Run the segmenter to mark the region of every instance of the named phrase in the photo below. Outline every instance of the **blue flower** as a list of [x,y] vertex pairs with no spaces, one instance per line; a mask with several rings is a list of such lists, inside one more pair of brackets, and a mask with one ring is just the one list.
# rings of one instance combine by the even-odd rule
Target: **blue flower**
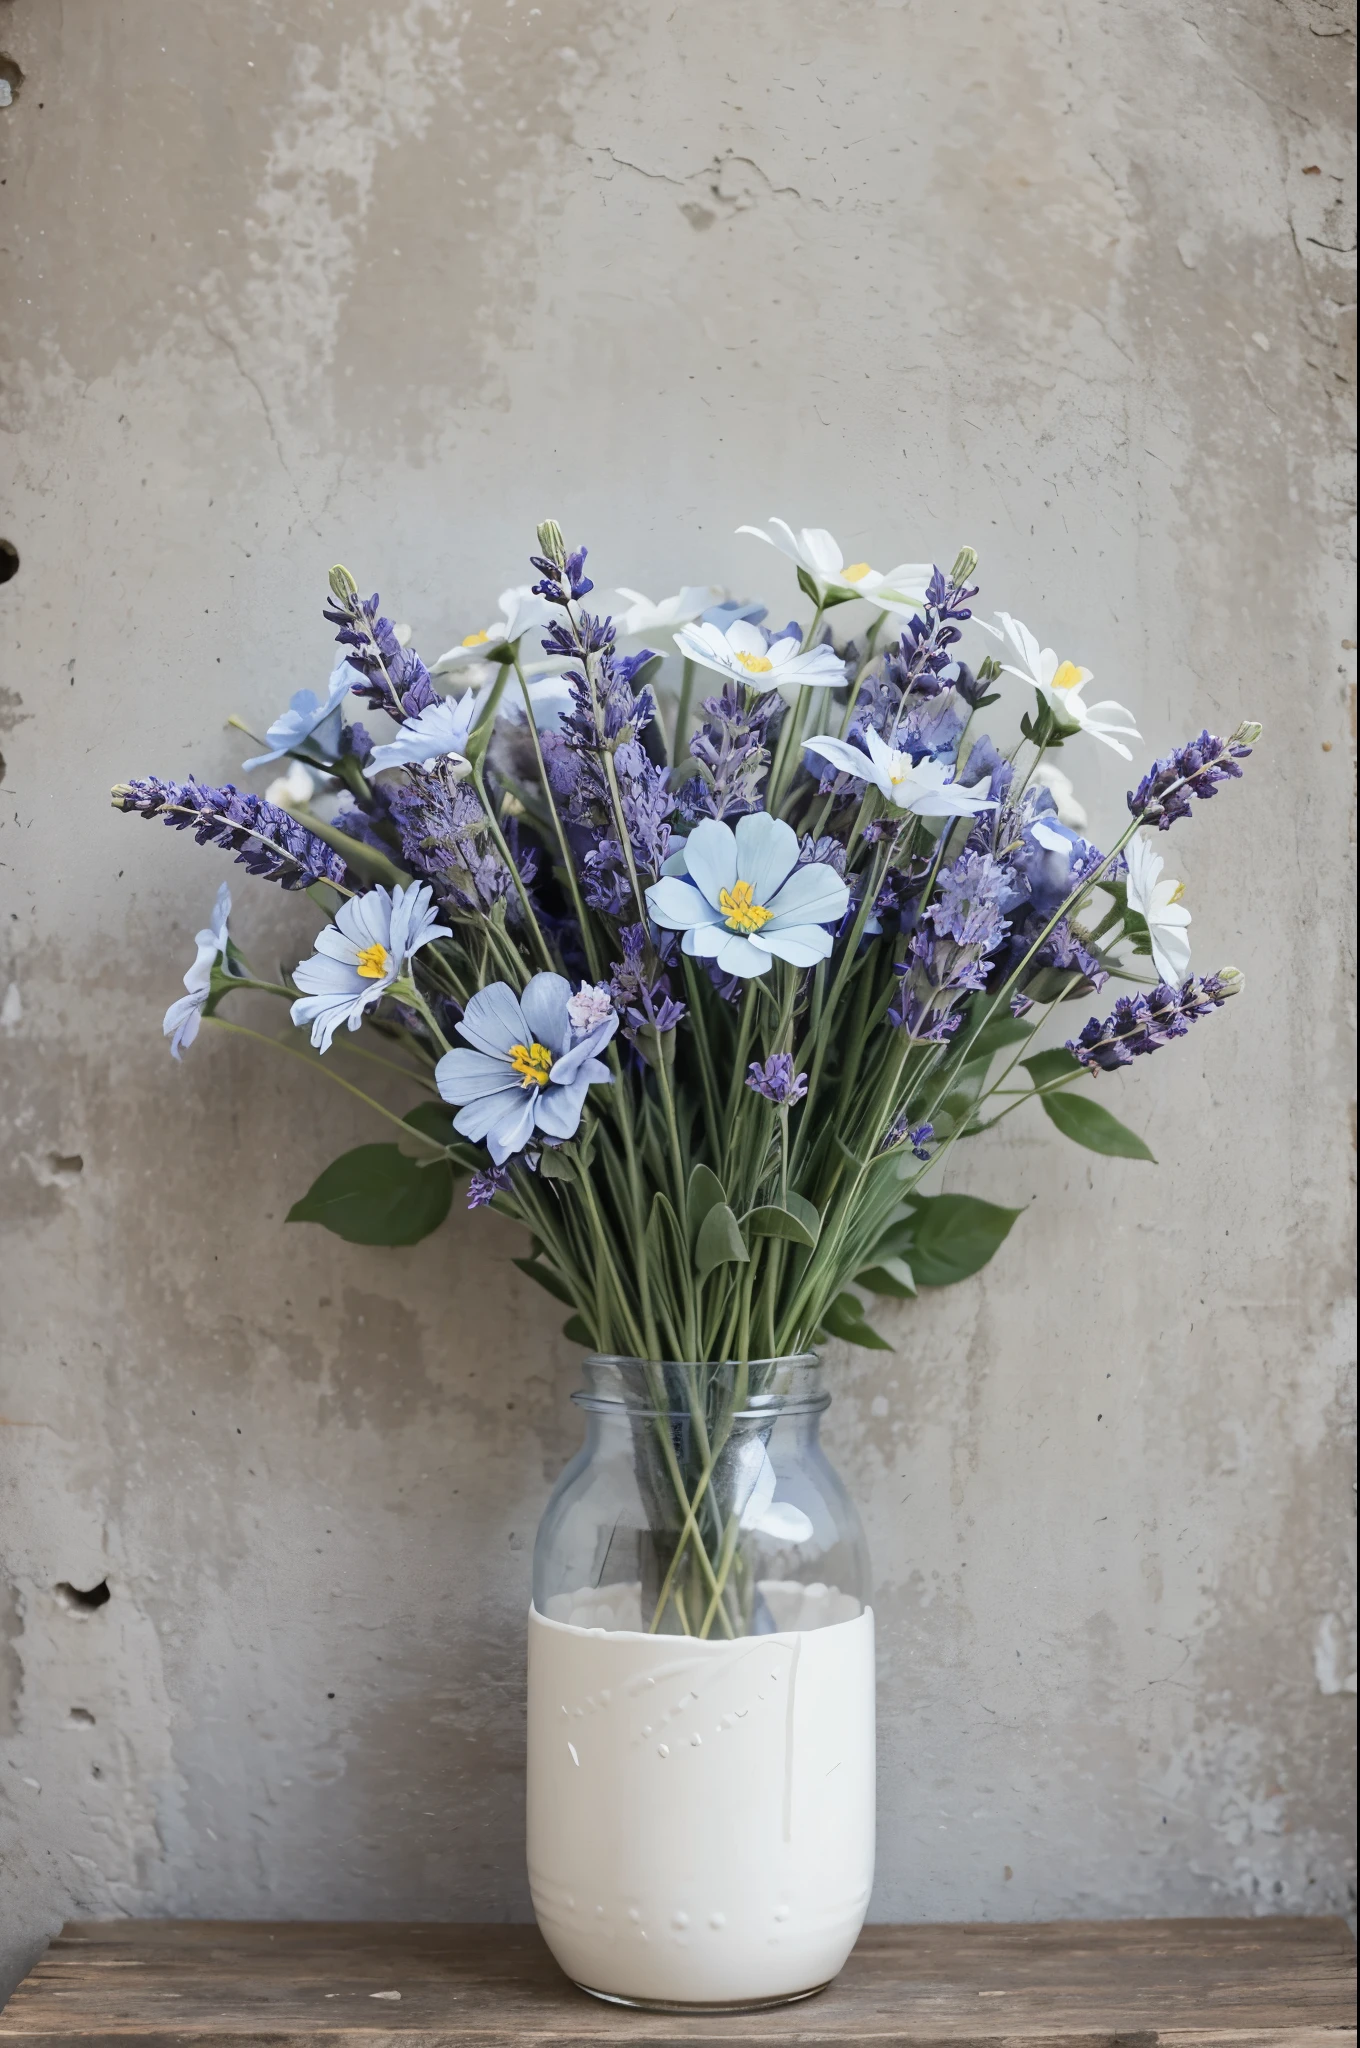
[[365,1012],[387,994],[403,975],[413,954],[432,939],[451,937],[450,931],[437,922],[438,913],[431,908],[433,890],[424,883],[396,887],[391,893],[382,885],[347,901],[316,939],[316,955],[298,964],[292,979],[304,993],[290,1008],[294,1025],[311,1024],[311,1044],[324,1054],[342,1023],[358,1031]]
[[714,959],[722,973],[748,978],[767,973],[773,956],[799,967],[811,967],[831,954],[834,938],[822,926],[838,924],[850,900],[845,882],[830,866],[818,862],[799,867],[799,841],[791,826],[763,811],[741,816],[734,830],[718,820],[704,818],[689,835],[682,856],[687,880],[667,875],[647,890],[647,903],[657,924],[683,933],[682,950],[691,957]]
[[341,721],[340,706],[360,677],[346,658],[337,665],[330,676],[327,697],[323,703],[312,690],[297,691],[290,700],[290,708],[269,726],[265,737],[271,750],[243,762],[242,769],[249,770],[269,764],[312,743],[311,758],[334,758],[339,751]]
[[469,691],[459,698],[440,697],[402,724],[395,739],[374,749],[366,767],[374,775],[386,769],[420,765],[449,754],[465,759],[469,735],[486,702],[486,693]]
[[171,1055],[179,1061],[183,1049],[196,1039],[202,1013],[211,992],[212,972],[219,960],[225,962],[229,943],[227,924],[231,909],[231,898],[228,885],[224,883],[218,889],[210,924],[195,935],[196,957],[183,978],[187,994],[170,1005],[163,1020],[163,1034],[171,1038]]
[[573,1138],[579,1126],[587,1090],[591,1083],[612,1081],[608,1067],[596,1056],[616,1033],[618,1018],[613,1015],[582,1037],[574,1035],[570,1012],[571,984],[561,975],[545,972],[534,975],[518,999],[508,984],[497,982],[473,995],[456,1030],[469,1044],[446,1053],[435,1068],[435,1082],[443,1099],[461,1106],[453,1125],[464,1137],[486,1144],[497,1167],[528,1144],[536,1130],[557,1141]]

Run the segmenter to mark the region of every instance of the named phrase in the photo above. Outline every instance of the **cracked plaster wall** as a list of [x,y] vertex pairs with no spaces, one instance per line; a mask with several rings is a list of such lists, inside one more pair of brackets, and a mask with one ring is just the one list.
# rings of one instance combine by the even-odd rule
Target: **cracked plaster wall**
[[[731,530],[773,512],[826,525],[876,559],[979,546],[988,597],[1039,624],[1138,710],[1149,751],[1251,712],[1270,730],[1249,778],[1175,835],[1202,964],[1237,961],[1249,993],[1190,1041],[1111,1085],[1161,1168],[1095,1160],[1034,1125],[983,1141],[951,1178],[1033,1206],[984,1277],[894,1315],[895,1357],[839,1357],[831,1436],[870,1525],[882,1636],[880,1919],[1345,1910],[1355,1682],[1349,1415],[1350,911],[1349,339],[1354,301],[1349,14],[1324,0],[985,0],[727,5],[545,0],[233,0],[226,8],[0,0],[7,267],[2,527],[21,563],[5,586],[0,957],[5,1243],[0,1455],[0,1968],[15,1973],[66,1914],[521,1917],[521,1633],[533,1523],[574,1435],[558,1315],[514,1273],[515,1232],[474,1216],[411,1252],[369,1253],[280,1221],[322,1162],[368,1127],[259,1049],[205,1040],[172,1069],[158,1027],[222,868],[218,856],[109,812],[107,785],[135,769],[226,777],[243,751],[226,714],[259,724],[328,661],[317,605],[333,558],[381,588],[431,652],[481,618],[546,510],[590,540],[605,583],[778,582],[774,562]],[[301,950],[311,909],[235,874],[240,936],[262,961]],[[1101,818],[1118,813],[1123,764],[1085,755]]]

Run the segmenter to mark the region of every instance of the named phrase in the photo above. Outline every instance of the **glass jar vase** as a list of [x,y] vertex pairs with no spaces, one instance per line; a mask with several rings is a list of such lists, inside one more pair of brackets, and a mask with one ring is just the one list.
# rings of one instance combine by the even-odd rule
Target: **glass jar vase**
[[574,1399],[586,1414],[586,1443],[556,1484],[537,1532],[529,1652],[528,1856],[534,1906],[547,1942],[572,1979],[597,1995],[637,2005],[698,2010],[777,2003],[818,1990],[840,1970],[867,1912],[874,1853],[874,1659],[867,1556],[858,1517],[818,1440],[828,1400],[815,1355],[745,1363],[675,1364],[593,1356]]

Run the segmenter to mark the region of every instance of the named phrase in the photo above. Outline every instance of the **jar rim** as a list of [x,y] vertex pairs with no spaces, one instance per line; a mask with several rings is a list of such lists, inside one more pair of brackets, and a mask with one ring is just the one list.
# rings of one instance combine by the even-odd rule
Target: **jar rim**
[[[572,1392],[572,1403],[589,1411],[691,1417],[694,1400],[677,1376],[702,1373],[706,1381],[693,1390],[699,1395],[725,1379],[729,1385],[743,1365],[741,1361],[646,1360],[627,1355],[590,1353],[584,1362],[587,1384]],[[742,1407],[730,1412],[730,1419],[770,1420],[786,1415],[821,1412],[830,1404],[831,1396],[820,1379],[821,1361],[815,1350],[745,1361],[747,1374],[784,1368],[781,1385],[748,1394]],[[665,1403],[657,1398],[658,1390],[643,1379],[659,1372],[664,1378]],[[608,1375],[614,1376],[614,1386],[599,1383]]]

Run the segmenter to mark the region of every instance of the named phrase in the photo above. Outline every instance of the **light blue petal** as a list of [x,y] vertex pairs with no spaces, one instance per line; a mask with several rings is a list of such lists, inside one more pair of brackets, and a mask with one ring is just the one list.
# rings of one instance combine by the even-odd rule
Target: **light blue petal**
[[463,1019],[456,1027],[459,1034],[477,1049],[490,1054],[506,1054],[514,1044],[527,1042],[530,1034],[518,1001],[508,984],[497,982],[476,993],[469,1002]]
[[688,875],[711,905],[717,907],[722,890],[731,890],[737,878],[738,870],[736,839],[730,827],[717,820],[703,819],[690,834],[684,851]]
[[549,1088],[540,1094],[534,1108],[534,1120],[539,1130],[554,1138],[567,1139],[574,1136],[579,1126],[589,1081],[583,1077],[566,1086]]
[[684,851],[686,843],[685,835],[673,835],[670,842],[671,850],[661,867],[662,876],[684,877],[687,872],[684,859]]
[[715,907],[693,883],[664,875],[661,880],[649,887],[646,893],[648,908],[656,922],[667,929],[684,930],[711,923],[721,915]]
[[[356,995],[376,990],[376,984],[359,976],[350,958],[337,959],[326,953],[320,952],[297,964],[292,976],[296,986],[308,994],[332,997]],[[318,944],[328,935],[324,932],[318,937]]]
[[556,1055],[566,1053],[571,1044],[572,1034],[567,1004],[572,992],[571,985],[564,977],[552,972],[540,972],[531,978],[519,999],[522,1012],[535,1041],[544,1045]]
[[193,1043],[198,1033],[203,1005],[207,997],[190,994],[176,1000],[166,1011],[163,1022],[163,1034],[171,1038],[170,1052],[176,1060],[180,1059],[182,1049]]
[[565,1086],[572,1084],[587,1067],[599,1069],[594,1078],[612,1079],[609,1070],[595,1056],[613,1037],[618,1027],[618,1016],[611,1017],[563,1055],[553,1065],[549,1077],[551,1084]]
[[816,924],[840,921],[848,907],[849,893],[846,883],[828,864],[815,863],[791,873],[773,898],[760,898],[774,914],[770,922],[761,929],[768,937],[776,930],[795,924]]
[[797,863],[799,848],[798,836],[787,823],[763,811],[744,815],[738,821],[734,833],[738,874],[751,885],[753,901],[768,908],[773,897]]
[[475,1142],[486,1141],[493,1130],[513,1128],[527,1110],[528,1118],[526,1132],[532,1129],[532,1107],[535,1090],[525,1091],[517,1084],[513,1087],[494,1095],[484,1096],[462,1107],[454,1119],[454,1128]]
[[502,1166],[508,1157],[522,1149],[533,1134],[537,1091],[525,1093],[521,1106],[509,1108],[499,1124],[487,1131],[486,1142],[494,1162]]
[[758,951],[766,951],[799,967],[810,967],[829,957],[834,945],[833,936],[818,925],[805,924],[778,930],[768,927],[749,941]]
[[316,993],[305,996],[292,1004],[290,1014],[294,1025],[311,1024],[310,1038],[312,1046],[323,1054],[329,1049],[335,1031],[347,1023],[351,1030],[359,1030],[365,1009],[383,992],[376,985],[368,984],[361,994],[346,995],[341,992]]
[[385,887],[378,885],[359,896],[348,899],[335,915],[335,927],[361,951],[374,944],[380,945],[386,950],[391,950],[393,898]]
[[459,1046],[443,1055],[434,1069],[435,1082],[441,1096],[445,1101],[457,1104],[469,1103],[521,1084],[505,1058]]
[[729,934],[721,921],[716,918],[711,923],[686,930],[681,943],[683,953],[694,958],[712,958],[717,955]]
[[754,947],[750,939],[740,934],[726,933],[716,955],[716,962],[722,972],[748,979],[768,973],[771,964],[769,955]]

